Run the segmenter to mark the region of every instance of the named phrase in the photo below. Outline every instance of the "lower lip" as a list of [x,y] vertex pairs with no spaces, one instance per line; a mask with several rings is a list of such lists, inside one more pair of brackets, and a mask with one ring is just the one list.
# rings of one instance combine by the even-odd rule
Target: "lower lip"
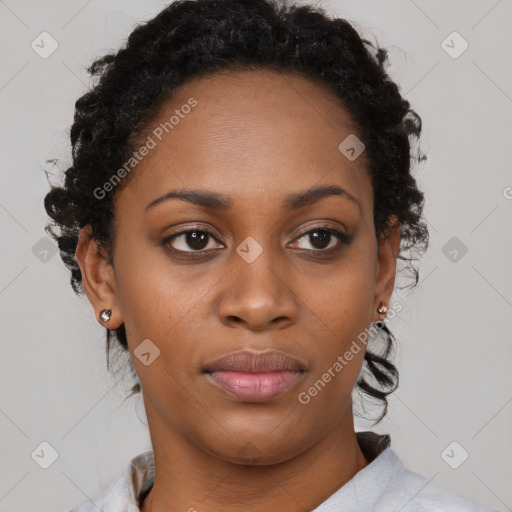
[[213,383],[225,391],[232,396],[242,401],[249,402],[261,402],[268,401],[284,393],[294,386],[302,378],[302,373],[293,371],[283,371],[264,373],[252,373],[229,371],[216,371],[209,374],[208,375]]

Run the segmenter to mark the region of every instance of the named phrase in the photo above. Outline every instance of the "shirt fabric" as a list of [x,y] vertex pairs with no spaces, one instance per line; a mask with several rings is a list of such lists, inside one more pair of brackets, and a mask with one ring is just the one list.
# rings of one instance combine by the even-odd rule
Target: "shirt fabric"
[[[497,511],[443,488],[421,475],[407,469],[392,449],[389,434],[380,435],[370,431],[356,433],[357,440],[369,464],[357,473],[312,512],[497,512]],[[89,500],[74,508],[71,512],[140,512],[140,505],[151,489],[154,482],[155,469],[153,451],[147,451],[133,458],[123,472],[117,476],[108,488],[93,501]]]

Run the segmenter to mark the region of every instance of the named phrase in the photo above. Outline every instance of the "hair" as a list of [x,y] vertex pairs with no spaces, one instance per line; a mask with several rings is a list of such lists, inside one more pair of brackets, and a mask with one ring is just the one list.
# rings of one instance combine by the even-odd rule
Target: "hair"
[[[401,225],[401,242],[398,256],[412,272],[415,287],[418,281],[418,271],[412,264],[413,252],[424,252],[428,245],[428,229],[422,218],[424,196],[411,173],[412,160],[425,160],[422,153],[412,154],[412,144],[421,134],[421,119],[410,107],[386,72],[387,50],[362,38],[347,20],[329,16],[324,9],[310,5],[295,5],[274,0],[176,0],[151,19],[136,26],[121,49],[98,58],[88,69],[90,75],[98,77],[96,83],[76,101],[74,119],[70,132],[72,147],[72,165],[66,170],[63,186],[52,186],[44,201],[46,211],[52,220],[44,229],[57,241],[62,260],[71,273],[71,285],[76,295],[84,294],[81,271],[75,255],[80,229],[88,224],[99,248],[107,253],[111,264],[114,238],[114,197],[127,183],[127,177],[102,199],[94,195],[132,155],[137,140],[176,88],[190,79],[221,71],[258,69],[297,74],[327,87],[344,105],[359,129],[358,137],[364,142],[373,192],[375,233],[378,239],[387,235],[391,217],[396,215]],[[385,407],[377,422],[387,413],[387,396],[398,387],[398,372],[390,357],[395,338],[383,322],[376,324],[385,336],[384,351],[366,350],[362,371],[355,386]],[[114,344],[128,352],[126,329],[123,324],[115,330],[106,329],[107,366],[110,370],[109,352]],[[132,395],[141,390],[139,381],[132,388]],[[132,375],[136,378],[132,362],[127,358]]]

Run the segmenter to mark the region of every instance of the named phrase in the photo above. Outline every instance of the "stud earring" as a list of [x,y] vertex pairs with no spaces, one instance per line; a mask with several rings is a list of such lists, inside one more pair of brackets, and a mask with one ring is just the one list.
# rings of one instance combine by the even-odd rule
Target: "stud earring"
[[100,314],[100,317],[102,321],[106,322],[110,319],[112,311],[109,309],[103,309]]
[[385,317],[385,314],[388,310],[383,301],[381,301],[378,306],[377,311],[379,313],[381,322]]

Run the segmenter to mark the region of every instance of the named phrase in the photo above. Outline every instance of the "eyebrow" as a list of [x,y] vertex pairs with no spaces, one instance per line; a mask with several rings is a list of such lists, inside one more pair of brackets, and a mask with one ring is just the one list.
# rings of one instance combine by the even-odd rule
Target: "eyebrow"
[[[165,201],[172,199],[178,199],[206,208],[216,210],[228,210],[233,207],[233,203],[229,196],[221,193],[202,190],[190,190],[182,189],[180,190],[173,190],[154,200],[146,206],[145,211],[149,210],[155,206]],[[362,207],[360,202],[354,196],[344,189],[336,185],[325,185],[290,194],[285,197],[283,207],[289,210],[294,210],[308,206],[324,198],[331,196],[339,196],[347,199],[356,204],[362,214]]]

